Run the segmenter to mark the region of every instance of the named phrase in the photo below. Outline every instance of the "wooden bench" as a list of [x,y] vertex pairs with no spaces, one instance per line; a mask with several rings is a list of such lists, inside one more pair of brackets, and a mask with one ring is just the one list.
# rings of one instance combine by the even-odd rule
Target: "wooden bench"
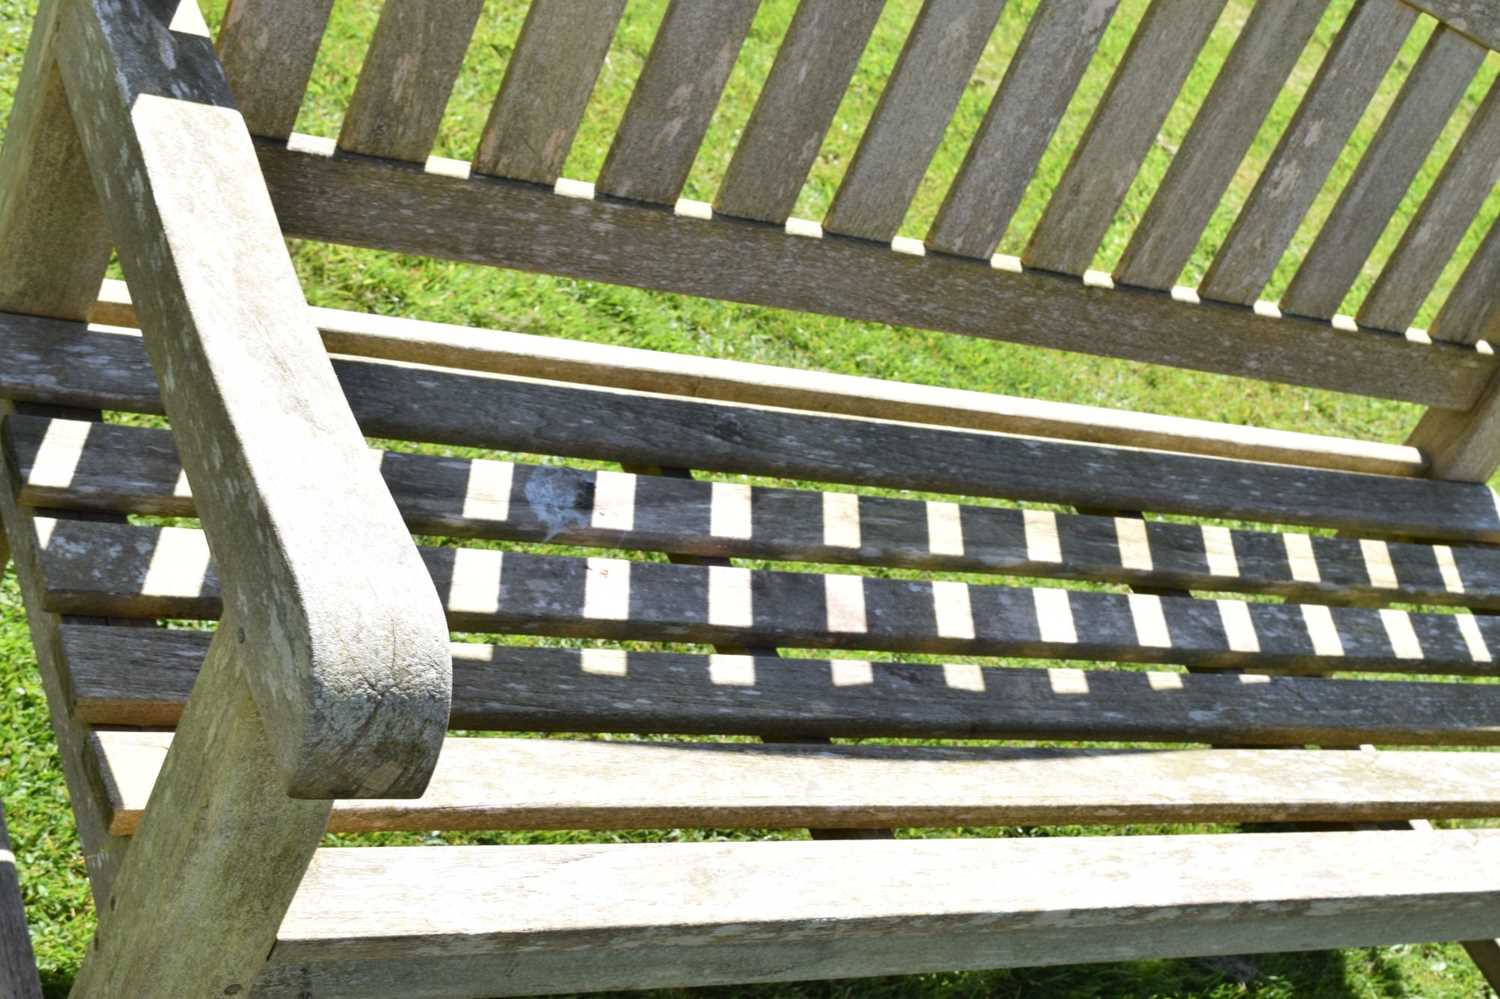
[[[292,133],[332,0],[233,0],[215,46],[191,0],[42,0],[0,162],[0,500],[97,905],[99,924],[75,996],[494,996],[1457,940],[1494,971],[1500,920],[1500,829],[1410,825],[1500,816],[1496,756],[1442,750],[1500,745],[1500,687],[1460,680],[1500,676],[1500,506],[1485,482],[1500,463],[1500,227],[1489,234],[1429,331],[1408,329],[1494,183],[1500,150],[1500,86],[1491,92],[1354,319],[1335,313],[1500,31],[1497,9],[1481,0],[1362,0],[1347,17],[1246,206],[1197,289],[1173,285],[1324,11],[1321,1],[1259,0],[1113,276],[1087,269],[1225,2],[1154,0],[1020,260],[993,254],[1116,5],[1042,0],[924,244],[896,233],[1004,2],[926,0],[823,223],[789,215],[883,5],[877,0],[801,0],[713,205],[678,199],[758,2],[672,0],[598,179],[587,185],[559,175],[625,1],[533,0],[472,164],[428,158],[482,0],[387,0],[337,142]],[[1233,426],[307,307],[282,237],[350,244],[1313,386],[1430,407],[1407,445]],[[1257,300],[1419,15],[1438,25],[1278,307]],[[813,829],[812,839],[323,849],[324,832],[676,829]],[[1335,823],[1281,833],[893,839],[893,828],[1152,823]],[[1157,669],[976,665],[975,657],[1155,664]],[[129,283],[100,284],[113,247]],[[618,734],[602,739],[522,738],[518,733]],[[488,450],[586,461],[497,460]]]

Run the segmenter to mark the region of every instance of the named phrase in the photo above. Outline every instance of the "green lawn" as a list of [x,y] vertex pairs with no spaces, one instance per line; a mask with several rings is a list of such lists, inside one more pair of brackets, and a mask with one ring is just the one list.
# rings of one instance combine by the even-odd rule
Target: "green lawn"
[[[294,258],[314,304],[1033,396],[1395,441],[1402,439],[1417,415],[1410,406],[1020,347],[924,331],[906,330],[345,248],[298,244]],[[1166,961],[709,991],[713,994],[771,997],[1040,996],[1475,997],[1489,992],[1458,946],[1431,945],[1204,962]],[[64,995],[94,925],[84,875],[14,578],[7,572],[0,593],[0,724],[7,735],[0,756],[0,796],[8,810],[40,963],[51,994]],[[891,0],[795,211],[814,219],[825,211],[919,5],[917,0]],[[703,147],[684,196],[711,200],[796,0],[765,0]],[[523,0],[490,0],[457,85],[435,153],[469,159],[524,13]],[[906,220],[903,235],[923,236],[1006,67],[1037,0],[1012,0]],[[594,178],[667,0],[632,0],[565,172],[580,180]],[[1106,270],[1117,260],[1244,20],[1250,0],[1231,1],[1095,261]],[[334,136],[379,9],[379,0],[339,0],[298,129]],[[1148,0],[1125,0],[1000,251],[1019,254],[1054,183]],[[1292,83],[1273,112],[1182,278],[1196,284],[1265,162],[1352,0],[1335,0]],[[1423,19],[1266,294],[1277,297],[1396,93],[1396,77],[1409,70],[1432,27]],[[1352,313],[1500,67],[1493,56],[1480,74],[1345,307]],[[8,113],[36,0],[0,0],[0,111]],[[1465,243],[1466,257],[1500,209],[1500,197],[1493,197]],[[1439,296],[1458,275],[1457,264],[1445,274]],[[1102,830],[1070,828],[1043,834],[1078,834]],[[985,834],[1030,835],[1036,831],[1007,829]],[[215,22],[224,0],[207,0]],[[1431,322],[1436,306],[1430,302],[1419,322]]]

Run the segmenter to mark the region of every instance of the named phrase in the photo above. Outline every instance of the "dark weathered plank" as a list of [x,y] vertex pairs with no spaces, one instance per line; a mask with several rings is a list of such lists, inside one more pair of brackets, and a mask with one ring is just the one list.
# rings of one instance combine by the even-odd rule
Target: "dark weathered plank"
[[5,825],[3,808],[0,808],[0,993],[12,999],[42,999],[42,991],[21,896],[16,861]]
[[1170,164],[1114,272],[1115,282],[1168,291],[1176,282],[1255,137],[1327,7],[1327,0],[1260,0],[1250,14],[1187,135]]
[[1353,8],[1266,167],[1198,288],[1202,298],[1248,305],[1259,297],[1416,20],[1416,12],[1398,0],[1365,0]]
[[721,0],[709,5],[690,0],[671,0],[595,185],[600,194],[671,206],[679,196],[761,0]]
[[354,153],[424,163],[435,141],[452,88],[483,5],[483,0],[447,0],[435,5],[422,0],[386,0],[339,135],[338,148]]
[[[1363,325],[1400,332],[1410,326],[1492,190],[1500,180],[1500,84],[1493,85],[1440,174],[1360,308],[1357,320]],[[1453,338],[1464,342],[1463,335]]]
[[625,6],[625,0],[599,0],[588,5],[585,17],[577,0],[533,0],[510,58],[471,168],[477,173],[551,185],[558,179]]
[[[689,478],[587,471],[557,466],[379,452],[381,472],[408,526],[417,533],[661,551],[677,555],[728,556],[1105,580],[1148,586],[1275,593],[1312,601],[1372,603],[1398,601],[1463,605],[1500,611],[1500,550],[1320,537],[1124,519],[696,481]],[[195,507],[168,431],[11,416],[4,423],[4,440],[15,460],[22,502],[35,507],[194,516]]]
[[834,237],[812,239],[748,220],[693,218],[638,204],[560,196],[533,186],[487,178],[459,179],[373,158],[328,158],[262,143],[261,162],[286,235],[374,247],[886,323],[922,327],[1457,408],[1472,404],[1496,366],[1495,357],[1413,343],[1397,335],[1337,330],[1328,323],[1264,319],[1247,308],[1183,304],[1157,292],[1091,289],[1075,279],[1028,270],[1018,274],[948,255],[915,256],[866,241]]
[[[803,659],[497,646],[454,643],[454,727],[471,730],[701,734],[717,733],[772,738],[839,737],[1198,742],[1217,745],[1500,745],[1500,692],[1492,686],[1434,682],[1391,683],[1292,676],[1245,677],[1233,674],[985,667]],[[93,725],[175,726],[207,650],[211,633],[195,630],[65,625],[61,632],[77,715]]]
[[825,231],[886,243],[895,235],[1005,5],[1005,0],[925,0],[895,67],[887,79],[878,104],[823,221]]
[[1280,304],[1283,311],[1322,318],[1333,317],[1363,267],[1486,55],[1486,50],[1462,35],[1439,26],[1433,33],[1392,106],[1299,267]]
[[[1500,540],[1500,518],[1493,492],[1481,486],[1300,468],[705,403],[439,370],[422,370],[365,360],[337,359],[334,367],[362,429],[371,436],[597,459],[649,466],[691,466],[700,469],[1077,505],[1097,509],[1130,509],[1317,525],[1439,539]],[[4,345],[19,367],[0,369],[0,390],[45,401],[67,398],[115,408],[111,400],[134,396],[145,412],[158,409],[137,337],[90,333],[57,322],[5,320]],[[98,369],[108,369],[96,394],[90,385]]]
[[1053,193],[1022,257],[1025,265],[1080,276],[1091,266],[1094,255],[1168,114],[1181,87],[1223,9],[1225,0],[1157,0],[1148,8]]
[[[1044,825],[1074,823],[1326,821],[1395,821],[1414,817],[1479,818],[1500,814],[1494,762],[1486,753],[1358,753],[1309,750],[1057,750],[460,738],[449,738],[426,793],[419,800],[337,802],[329,831],[566,829],[775,828],[877,829],[890,826]],[[143,812],[172,736],[164,732],[99,731],[93,742],[112,791],[114,833],[131,835]]]
[[802,0],[789,26],[751,116],[744,129],[714,202],[714,209],[723,214],[781,224],[788,218],[886,0]]
[[1500,12],[1487,0],[1405,0],[1412,6],[1430,14],[1451,27],[1465,33],[1492,50],[1500,50]]
[[[685,641],[748,647],[839,648],[982,655],[1111,660],[1304,671],[1340,669],[1473,675],[1499,674],[1491,649],[1500,648],[1500,618],[1311,605],[1275,604],[926,581],[557,556],[467,548],[425,548],[421,552],[456,630],[657,641]],[[116,617],[213,618],[221,613],[219,586],[202,532],[183,528],[153,528],[63,520],[53,522],[42,560],[47,610]]]
[[220,58],[238,107],[251,134],[272,139],[286,140],[292,132],[312,71],[334,0],[228,0],[217,45]]
[[987,260],[994,253],[1057,126],[1114,13],[1119,0],[1096,0],[1081,11],[1072,0],[1042,0],[1030,19],[1024,35],[979,130],[927,236],[926,245],[935,251]]

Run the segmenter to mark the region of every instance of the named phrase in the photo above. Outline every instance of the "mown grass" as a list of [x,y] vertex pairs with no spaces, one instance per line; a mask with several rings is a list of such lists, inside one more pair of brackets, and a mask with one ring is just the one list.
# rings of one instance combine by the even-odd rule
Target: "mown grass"
[[[570,337],[1214,419],[1397,441],[1417,416],[1410,406],[957,337],[345,248],[297,244],[293,254],[310,300],[316,304]],[[1455,944],[1291,954],[1222,962],[1161,961],[719,990],[709,994],[772,997],[1155,997],[1468,997],[1486,994],[1485,984]],[[7,571],[0,594],[0,717],[6,737],[0,752],[0,796],[8,808],[39,959],[51,994],[64,995],[94,925],[84,874],[14,577]],[[795,214],[816,219],[825,212],[917,10],[918,0],[891,0],[801,197]],[[1011,0],[905,221],[902,234],[920,237],[932,221],[1037,0]],[[794,6],[794,0],[765,0],[700,153],[684,196],[710,201]],[[1095,260],[1105,270],[1116,262],[1245,19],[1250,0],[1231,0]],[[435,153],[470,158],[524,13],[523,0],[490,0],[457,84]],[[667,0],[632,0],[564,173],[583,180],[596,175]],[[1125,0],[1000,249],[1020,252],[1147,1]],[[305,132],[334,136],[380,6],[378,0],[339,0],[298,127]],[[1352,0],[1335,0],[1182,276],[1188,285],[1200,278],[1265,163]],[[1277,298],[1370,139],[1432,28],[1426,21],[1414,33],[1266,293]],[[1493,57],[1482,70],[1346,303],[1355,309],[1500,67]],[[0,113],[9,110],[35,0],[0,0]],[[1458,256],[1464,260],[1500,211],[1500,196],[1489,201]],[[1460,269],[1455,261],[1418,321],[1425,325]],[[989,835],[1036,835],[1028,829],[987,829]],[[1046,834],[1076,835],[1099,830],[1070,826]],[[223,0],[208,0],[211,21],[220,15]]]

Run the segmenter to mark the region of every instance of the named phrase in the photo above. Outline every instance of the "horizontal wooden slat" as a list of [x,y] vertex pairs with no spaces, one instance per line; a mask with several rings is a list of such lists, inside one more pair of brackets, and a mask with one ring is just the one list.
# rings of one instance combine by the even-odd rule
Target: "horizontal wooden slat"
[[[1411,818],[1478,818],[1500,814],[1499,757],[1484,753],[1385,752],[1376,754],[1310,750],[1048,750],[866,746],[449,738],[425,795],[416,800],[352,800],[335,803],[329,831],[683,828],[878,828],[896,826],[1040,825],[1072,823],[1326,821],[1387,821]],[[91,740],[111,796],[113,835],[133,835],[173,737],[165,732],[96,731]]]
[[[451,548],[423,548],[422,554],[456,630],[656,641],[688,641],[745,648],[808,647],[1145,662],[1284,670],[1350,670],[1500,675],[1491,650],[1500,650],[1500,618],[1492,616],[1414,614],[1398,610],[1275,604],[836,575]],[[117,617],[214,618],[221,612],[218,583],[202,531],[184,528],[161,528],[38,518],[38,529],[47,535],[42,561],[46,609],[59,613]]]
[[[451,725],[470,730],[703,734],[714,733],[768,737],[853,737],[1196,742],[1217,745],[1500,745],[1500,687],[1438,682],[1379,682],[1288,676],[955,666],[897,663],[500,646],[454,643],[454,698]],[[76,717],[95,725],[175,726],[205,655],[212,632],[68,623],[60,631]]]
[[[1391,475],[1422,475],[1427,465],[1419,449],[1407,446],[934,386],[496,330],[489,330],[350,311],[312,308],[328,349],[334,353],[742,403],[941,425]],[[137,326],[134,309],[123,281],[106,281],[91,319],[112,325]]]
[[[1250,835],[969,840],[340,849],[318,851],[283,923],[271,963],[375,960],[374,982],[391,977],[403,957],[446,972],[431,979],[430,996],[452,975],[477,984],[518,992],[712,982],[812,978],[1196,954],[1311,949],[1453,938],[1500,932],[1500,831],[1446,831],[1416,836],[1409,832],[1268,833]],[[675,959],[649,971],[669,947]]]
[[741,220],[693,218],[660,207],[558,195],[537,187],[495,179],[448,176],[392,161],[316,155],[263,142],[260,159],[284,232],[290,236],[385,249],[892,324],[913,326],[1462,409],[1472,404],[1497,366],[1493,356],[1366,331],[1346,332],[1322,322],[1265,318],[1244,307],[1184,304],[1156,291],[1091,289],[1075,278],[1028,270],[1015,273],[978,261],[943,255],[916,256],[863,240],[788,234],[783,228]]
[[[339,358],[334,365],[356,417],[370,436],[619,461],[634,465],[669,466],[1071,504],[1097,509],[1129,509],[1311,524],[1442,539],[1500,540],[1500,517],[1492,491],[1482,485],[1333,472],[725,405]],[[154,380],[135,336],[86,333],[78,324],[0,318],[0,345],[13,365],[0,369],[0,391],[24,400],[154,410]]]
[[[1500,610],[1500,550],[1484,547],[1450,547],[1207,527],[1193,525],[786,489],[396,452],[375,452],[383,475],[409,527],[417,533],[661,551],[679,555],[730,556],[1103,580],[1155,587],[1263,592],[1337,603],[1402,601],[1461,605]],[[183,516],[197,513],[169,431],[12,415],[4,423],[4,438],[20,478],[20,501],[33,507]]]

